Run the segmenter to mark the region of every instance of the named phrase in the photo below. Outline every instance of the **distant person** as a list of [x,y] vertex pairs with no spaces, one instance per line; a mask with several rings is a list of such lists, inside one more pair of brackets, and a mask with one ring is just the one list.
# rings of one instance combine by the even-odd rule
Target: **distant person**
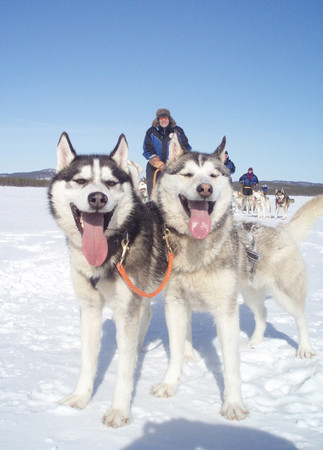
[[235,173],[236,167],[235,169],[235,165],[229,158],[229,156],[227,151],[225,151],[225,157],[224,164],[230,172],[231,174]]
[[174,133],[177,133],[181,145],[185,153],[191,150],[188,140],[182,128],[177,126],[168,109],[163,108],[157,110],[155,119],[153,120],[152,125],[147,131],[144,139],[143,148],[143,156],[149,160],[146,167],[146,179],[149,199],[151,196],[153,185],[153,180],[156,170],[162,171],[166,168],[166,163],[168,159],[169,143]]
[[249,167],[248,172],[242,175],[239,179],[239,181],[242,185],[242,191],[243,195],[248,196],[252,195],[253,191],[255,187],[258,183],[259,182],[257,177],[254,173],[252,167]]
[[262,190],[265,196],[267,195],[267,192],[268,188],[266,184],[262,186]]

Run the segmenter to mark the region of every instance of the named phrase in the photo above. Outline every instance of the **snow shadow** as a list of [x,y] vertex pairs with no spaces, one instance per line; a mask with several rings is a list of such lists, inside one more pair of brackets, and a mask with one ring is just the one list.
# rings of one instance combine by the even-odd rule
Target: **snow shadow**
[[[207,368],[214,376],[223,400],[224,384],[221,361],[213,342],[217,335],[217,330],[211,315],[207,313],[192,312],[192,330],[193,346],[205,363]],[[134,378],[134,396],[136,389],[136,385],[142,370],[146,353],[146,349],[153,343],[157,346],[162,345],[169,361],[169,346],[167,329],[164,310],[164,299],[161,297],[152,303],[152,319],[144,341],[143,351],[139,351],[137,365]],[[113,359],[117,349],[116,344],[116,333],[114,321],[111,319],[107,319],[103,322],[101,343],[98,361],[98,369],[96,378],[94,383],[93,396],[97,392]],[[247,305],[241,303],[240,308],[240,329],[250,338],[253,333],[255,326],[254,315]],[[285,340],[290,346],[296,349],[298,348],[298,344],[286,334],[275,329],[273,325],[267,322],[267,327],[265,333],[266,338]]]
[[[139,380],[146,353],[146,347],[153,343],[158,343],[156,346],[163,345],[166,353],[168,353],[168,335],[165,321],[164,310],[164,301],[162,299],[152,304],[152,319],[144,341],[143,348],[138,354],[138,359],[134,377],[134,390],[133,397],[135,397],[137,381]],[[102,333],[100,349],[98,359],[98,368],[96,377],[94,382],[93,397],[102,383],[117,350],[116,335],[116,329],[113,319],[107,319],[103,321],[102,329]]]
[[116,330],[114,321],[111,319],[106,319],[103,323],[102,328],[102,332],[101,343],[98,358],[98,365],[97,374],[94,383],[92,396],[95,395],[99,387],[103,381],[106,373],[113,359],[117,349],[116,342]]
[[[255,327],[255,323],[254,316],[252,312],[248,306],[244,304],[241,304],[239,314],[240,312],[240,327],[241,331],[245,332],[250,339],[254,331]],[[289,345],[297,350],[298,346],[297,342],[296,342],[286,334],[275,329],[275,328],[271,323],[267,322],[267,325],[264,336],[266,338],[285,340]]]
[[198,353],[203,360],[209,372],[213,374],[223,401],[224,387],[224,383],[222,367],[222,363],[213,341],[218,337],[217,333],[217,329],[214,323],[213,318],[209,313],[193,312],[192,315],[192,337],[193,347]]
[[278,449],[291,450],[296,448],[291,442],[283,438],[261,431],[237,425],[216,425],[182,419],[176,419],[170,421],[161,423],[147,422],[143,429],[143,436],[136,441],[123,448],[123,450],[140,450],[144,449],[159,450],[180,449],[191,450],[195,450],[199,449],[204,450],[240,450],[244,448],[249,450],[270,449]]

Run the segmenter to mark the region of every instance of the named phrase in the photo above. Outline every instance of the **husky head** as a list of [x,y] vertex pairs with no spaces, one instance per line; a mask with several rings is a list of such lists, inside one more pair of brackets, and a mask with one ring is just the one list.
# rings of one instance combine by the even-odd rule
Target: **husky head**
[[49,188],[49,197],[51,211],[57,222],[74,246],[81,248],[85,257],[91,266],[101,266],[108,256],[108,246],[107,237],[112,234],[114,229],[121,225],[133,207],[133,184],[128,165],[128,148],[125,136],[121,135],[115,148],[109,156],[103,155],[84,155],[78,156],[72,146],[67,133],[63,132],[60,138],[57,150],[57,172]]
[[286,197],[286,195],[283,189],[276,189],[275,192],[275,199],[277,204],[282,204],[284,201]]
[[223,163],[226,140],[225,137],[212,155],[195,152],[190,152],[185,154],[176,135],[174,135],[170,143],[168,163],[156,187],[154,197],[161,209],[167,226],[174,228],[181,234],[190,235],[197,239],[204,239],[215,229],[223,217],[230,210],[232,201],[232,191],[229,172]]

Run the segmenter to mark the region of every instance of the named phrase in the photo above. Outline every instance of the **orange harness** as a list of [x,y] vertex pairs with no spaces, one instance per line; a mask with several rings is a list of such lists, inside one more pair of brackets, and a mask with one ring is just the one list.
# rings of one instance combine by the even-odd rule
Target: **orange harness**
[[129,238],[123,239],[121,244],[123,248],[122,256],[121,257],[120,262],[117,263],[116,267],[122,277],[130,289],[135,293],[142,297],[146,297],[151,298],[158,294],[165,286],[170,276],[172,268],[174,256],[168,240],[169,231],[166,227],[163,234],[163,238],[166,242],[168,250],[168,265],[165,277],[160,286],[153,292],[148,294],[145,292],[140,290],[133,284],[128,276],[124,267],[123,263],[126,253],[129,249]]

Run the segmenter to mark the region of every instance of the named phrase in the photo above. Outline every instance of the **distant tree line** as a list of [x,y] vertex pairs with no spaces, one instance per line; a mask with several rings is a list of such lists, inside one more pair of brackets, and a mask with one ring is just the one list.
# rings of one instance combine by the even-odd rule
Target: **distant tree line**
[[50,182],[50,180],[46,179],[37,179],[18,177],[0,177],[0,186],[6,186],[27,187],[48,187]]
[[[276,189],[283,189],[290,196],[315,196],[323,193],[323,184],[313,183],[306,184],[300,183],[291,184],[287,182],[264,181],[260,181],[256,189],[260,190],[262,185],[266,184],[268,187],[268,191],[267,191],[269,195],[274,195]],[[0,177],[0,186],[32,187],[48,187],[51,180],[45,179],[36,179],[20,177],[5,177]],[[233,189],[240,191],[241,189],[241,184],[238,182],[233,182]]]

